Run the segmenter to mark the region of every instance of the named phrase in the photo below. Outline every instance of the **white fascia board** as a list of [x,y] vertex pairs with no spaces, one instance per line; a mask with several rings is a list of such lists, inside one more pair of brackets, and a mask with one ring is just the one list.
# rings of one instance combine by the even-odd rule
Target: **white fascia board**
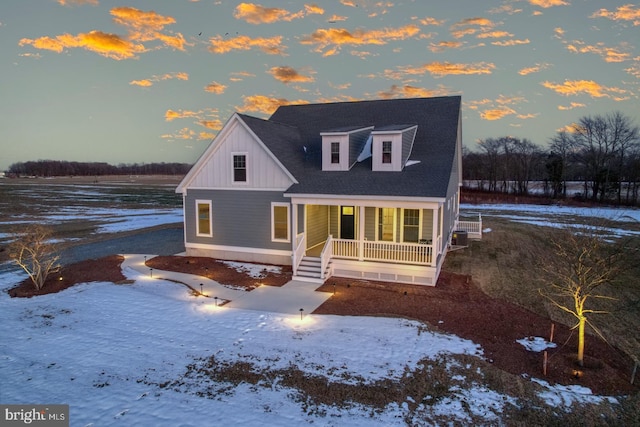
[[290,197],[292,204],[317,204],[338,205],[361,206],[390,207],[425,207],[425,205],[431,205],[426,208],[434,208],[446,203],[446,198],[422,197],[381,196],[349,195],[344,196],[324,194],[303,194],[285,193],[284,197]]
[[364,127],[347,131],[332,131],[320,132],[321,137],[322,136],[327,136],[346,135],[362,131],[372,129],[375,127],[373,126],[366,126]]
[[203,153],[182,180],[176,188],[175,192],[185,194],[189,185],[212,156],[219,146],[219,142],[223,140],[233,127],[233,123],[234,119],[239,119],[237,113],[234,113],[227,121],[217,135],[213,139]]
[[298,182],[296,179],[272,152],[268,148],[261,140],[243,120],[236,114],[238,120],[247,131],[255,140],[276,163],[282,170],[292,181],[292,182],[297,184]]

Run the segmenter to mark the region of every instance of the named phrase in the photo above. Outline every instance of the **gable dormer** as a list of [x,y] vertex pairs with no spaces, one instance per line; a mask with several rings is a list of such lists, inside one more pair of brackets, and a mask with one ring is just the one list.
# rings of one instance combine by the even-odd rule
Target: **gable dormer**
[[346,171],[350,169],[357,160],[358,156],[362,150],[373,127],[353,126],[333,129],[321,132],[322,142],[322,171]]
[[404,125],[390,125],[381,127],[377,127],[371,132],[372,140],[371,150],[372,158],[372,171],[402,171],[410,156],[417,129],[417,125]]

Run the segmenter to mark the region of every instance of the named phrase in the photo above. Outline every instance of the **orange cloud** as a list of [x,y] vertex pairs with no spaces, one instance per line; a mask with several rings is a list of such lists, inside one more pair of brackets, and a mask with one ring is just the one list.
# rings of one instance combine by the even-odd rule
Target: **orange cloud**
[[496,38],[511,37],[514,35],[510,33],[505,31],[491,31],[489,32],[483,33],[478,35],[477,38],[483,39],[486,38]]
[[569,110],[576,108],[579,108],[586,107],[586,104],[575,102],[571,102],[569,106],[563,106],[561,105],[557,107],[558,109],[562,111]]
[[59,35],[54,38],[48,37],[43,37],[36,39],[30,39],[24,38],[19,41],[19,46],[31,45],[35,48],[49,50],[60,53],[69,48],[80,48],[97,53],[102,56],[113,59],[119,60],[133,58],[138,54],[146,50],[144,46],[140,44],[136,44],[124,39],[117,35],[96,31],[92,31],[88,33],[82,33],[75,36],[68,34]]
[[495,41],[491,43],[492,45],[501,46],[513,46],[518,45],[529,44],[531,40],[527,39],[521,40],[516,39],[512,39],[512,40],[499,41]]
[[622,89],[611,87],[605,87],[592,80],[565,80],[565,82],[561,84],[557,84],[547,81],[542,83],[543,86],[554,91],[559,94],[566,96],[578,95],[583,93],[595,98],[604,97],[613,97],[609,92],[616,93],[627,93]]
[[253,96],[248,96],[244,97],[244,102],[243,106],[237,109],[241,112],[258,112],[266,114],[272,114],[279,106],[297,104],[308,104],[308,101],[302,100],[290,101],[283,98],[273,98],[261,95],[255,95]]
[[604,8],[601,9],[591,15],[591,18],[602,17],[612,20],[617,21],[633,21],[633,25],[636,26],[640,25],[640,6],[636,6],[632,4],[628,4],[619,7],[614,11],[610,11]]
[[172,17],[160,15],[153,11],[144,11],[129,7],[118,7],[111,10],[110,12],[113,17],[114,22],[129,29],[129,39],[136,41],[143,42],[159,40],[165,45],[179,50],[183,50],[186,43],[182,34],[170,35],[161,33],[165,26],[173,24],[177,21]]
[[221,129],[223,125],[222,121],[218,120],[201,120],[197,123],[204,127],[213,130],[219,130]]
[[[601,41],[595,45],[587,45],[580,41],[575,40],[572,44],[567,45],[568,50],[575,53],[592,53],[600,55],[607,63],[614,63],[623,62],[631,59],[631,55],[616,48],[612,47],[606,47]],[[628,44],[624,43],[622,49],[628,48]]]
[[171,110],[167,110],[165,113],[165,121],[171,121],[175,119],[192,118],[196,118],[202,113],[200,112],[184,110],[177,111]]
[[462,42],[456,41],[440,41],[442,42],[434,43],[430,43],[429,48],[430,52],[441,52],[447,49],[456,49],[460,48],[464,45]]
[[531,5],[538,6],[544,8],[548,8],[556,6],[567,6],[571,4],[563,0],[528,0]]
[[284,66],[280,67],[272,67],[268,72],[277,80],[283,83],[287,84],[293,82],[300,83],[304,83],[313,82],[314,78],[310,76],[306,76],[301,74],[293,68],[288,66]]
[[420,24],[427,26],[430,25],[436,26],[440,26],[444,24],[445,20],[438,20],[432,17],[426,17],[424,18],[419,20]]
[[184,72],[176,72],[174,73],[169,73],[159,76],[152,76],[151,78],[142,80],[135,80],[130,82],[129,84],[138,86],[147,87],[152,86],[156,82],[164,80],[173,79],[186,80],[190,79],[188,73]]
[[492,121],[501,119],[506,116],[516,114],[516,111],[511,108],[507,107],[498,107],[498,108],[486,110],[480,113],[481,119]]
[[520,9],[516,9],[513,5],[509,4],[504,4],[500,6],[489,10],[488,13],[493,14],[505,13],[509,15],[513,15],[513,14],[522,12],[524,10]]
[[450,27],[450,31],[454,38],[461,38],[467,35],[472,35],[478,33],[484,33],[494,28],[497,24],[490,20],[486,18],[478,17],[468,18],[461,21],[455,23]]
[[229,80],[233,82],[242,81],[246,78],[249,77],[255,77],[255,74],[248,72],[234,72],[230,73],[231,78],[230,76]]
[[221,84],[214,81],[205,86],[205,91],[211,93],[220,94],[224,93],[224,92],[227,87],[226,85]]
[[251,24],[256,24],[271,23],[279,21],[290,21],[301,18],[309,14],[324,14],[324,10],[320,7],[316,5],[306,5],[304,10],[294,13],[288,11],[284,9],[276,8],[270,8],[251,3],[241,3],[235,8],[234,17],[245,21]]
[[408,85],[404,85],[400,86],[396,85],[392,85],[389,90],[377,92],[377,96],[380,98],[386,99],[402,97],[408,97],[412,98],[417,97],[428,97],[441,96],[450,94],[450,89],[442,87],[438,89],[434,90]]
[[96,6],[100,3],[99,2],[98,0],[58,0],[58,4],[62,6],[67,6],[82,5],[87,4]]
[[491,74],[493,69],[495,69],[495,65],[491,63],[479,62],[481,63],[470,64],[456,63],[458,64],[448,63],[433,62],[425,65],[424,68],[432,74],[438,77],[449,75],[464,75],[487,74]]
[[533,67],[529,67],[521,69],[518,73],[521,75],[526,75],[539,72],[540,71],[548,68],[551,64],[537,64]]
[[[345,29],[320,29],[311,34],[302,38],[300,43],[306,45],[316,45],[315,52],[323,52],[323,56],[329,56],[338,53],[340,47],[344,45],[384,45],[390,40],[403,40],[414,36],[420,32],[419,26],[414,25],[408,25],[398,28],[386,28],[379,30],[358,30],[351,32]],[[327,49],[330,46],[334,47]]]
[[257,48],[267,54],[274,55],[285,55],[284,50],[285,52],[286,47],[282,45],[282,36],[276,36],[268,38],[264,38],[260,37],[256,38],[251,38],[245,35],[241,35],[230,39],[226,39],[222,36],[218,36],[210,39],[211,46],[209,49],[212,53],[223,54],[235,50],[249,50],[253,48]]
[[333,15],[327,19],[327,22],[332,23],[344,21],[346,21],[348,18],[349,17],[336,15],[335,14]]
[[131,85],[135,85],[143,87],[149,87],[153,85],[153,83],[151,80],[147,79],[143,80],[134,80],[129,83]]

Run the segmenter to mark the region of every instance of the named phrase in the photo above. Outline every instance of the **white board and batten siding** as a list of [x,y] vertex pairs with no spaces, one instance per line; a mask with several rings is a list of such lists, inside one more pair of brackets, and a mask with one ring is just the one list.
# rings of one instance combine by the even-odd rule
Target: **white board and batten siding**
[[[201,168],[196,172],[188,186],[190,188],[206,189],[261,190],[284,190],[294,183],[292,179],[275,159],[263,144],[244,124],[236,115],[225,127],[219,136],[215,141],[207,160],[201,164]],[[233,181],[233,157],[236,153],[246,155],[247,182],[238,183]]]

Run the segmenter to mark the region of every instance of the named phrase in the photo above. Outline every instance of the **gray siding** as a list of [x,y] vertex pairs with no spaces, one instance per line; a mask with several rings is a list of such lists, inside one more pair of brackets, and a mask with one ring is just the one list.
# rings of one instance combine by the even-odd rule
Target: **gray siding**
[[423,209],[423,216],[422,239],[433,240],[433,210],[429,209]]
[[329,224],[328,206],[318,205],[307,205],[307,249],[325,241],[328,236]]
[[376,207],[365,207],[365,239],[372,241],[375,241],[376,231]]
[[417,130],[417,126],[416,128],[411,129],[402,133],[402,166],[403,168],[410,156],[413,144]]
[[[288,203],[290,199],[282,197],[282,192],[258,191],[210,190],[197,190],[189,189],[185,198],[185,238],[187,243],[192,243],[280,250],[291,250],[291,243],[271,242],[271,202],[283,202]],[[206,237],[196,236],[196,223],[195,200],[212,200],[212,237]]]
[[368,130],[353,133],[349,135],[349,166],[353,165],[356,161],[358,156],[364,147],[366,141],[370,135],[371,129],[366,129]]
[[330,224],[329,233],[335,238],[339,238],[339,207],[334,205],[329,207],[330,220]]

